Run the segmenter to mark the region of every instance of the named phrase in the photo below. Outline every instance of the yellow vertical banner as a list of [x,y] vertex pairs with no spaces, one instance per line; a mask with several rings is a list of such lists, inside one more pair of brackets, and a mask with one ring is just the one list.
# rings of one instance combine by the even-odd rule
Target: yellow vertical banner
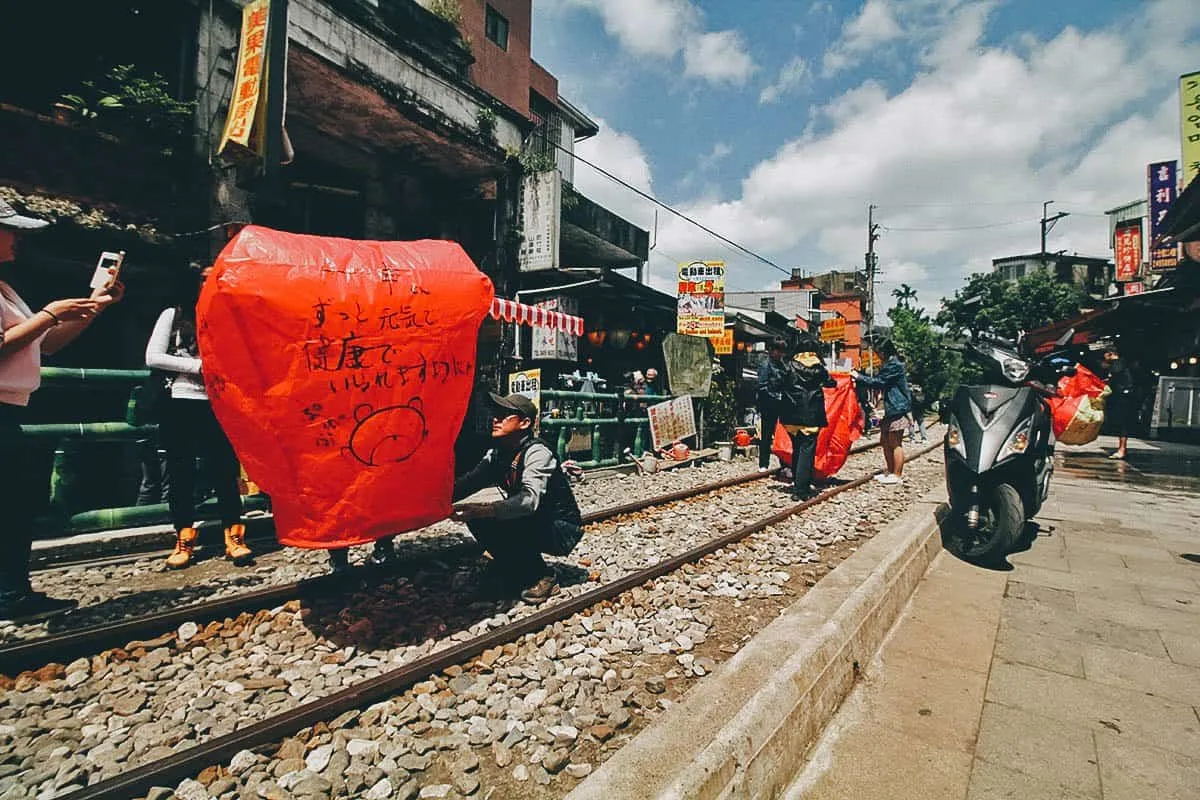
[[1193,72],[1180,77],[1182,173],[1180,192],[1189,185],[1200,173],[1200,72]]
[[734,332],[733,328],[725,328],[719,336],[708,337],[712,340],[714,347],[714,351],[716,355],[732,355],[734,344]]
[[218,150],[218,155],[224,155],[231,143],[250,150],[251,135],[258,113],[266,104],[262,102],[265,88],[266,68],[266,45],[270,0],[253,0],[243,11],[237,68],[231,96],[228,115]]

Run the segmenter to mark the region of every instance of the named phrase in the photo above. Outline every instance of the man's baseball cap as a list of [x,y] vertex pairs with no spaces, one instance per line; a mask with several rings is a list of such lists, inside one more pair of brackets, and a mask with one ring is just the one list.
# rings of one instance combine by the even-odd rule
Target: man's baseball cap
[[21,230],[37,230],[48,226],[51,222],[29,216],[18,214],[11,204],[4,199],[0,199],[0,227]]
[[504,397],[494,393],[489,393],[492,402],[495,407],[512,412],[530,420],[535,420],[538,414],[536,406],[529,398],[519,394],[511,394]]

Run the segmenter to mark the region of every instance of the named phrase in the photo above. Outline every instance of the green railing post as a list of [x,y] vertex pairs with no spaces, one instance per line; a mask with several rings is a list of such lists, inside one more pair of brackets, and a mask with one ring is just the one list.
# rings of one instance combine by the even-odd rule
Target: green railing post
[[68,440],[60,440],[54,451],[50,481],[50,505],[53,512],[65,518],[69,514],[71,507],[71,501],[76,483],[75,466],[75,446]]
[[569,429],[566,425],[560,428],[557,439],[557,452],[560,462],[566,459],[566,450],[569,439]]

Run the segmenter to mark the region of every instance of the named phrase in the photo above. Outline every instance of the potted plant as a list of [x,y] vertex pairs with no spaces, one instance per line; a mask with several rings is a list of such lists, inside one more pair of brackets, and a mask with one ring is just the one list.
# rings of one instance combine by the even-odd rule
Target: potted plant
[[123,108],[121,101],[116,95],[99,92],[92,81],[83,83],[84,90],[80,93],[71,93],[62,95],[54,107],[54,117],[62,121],[91,121],[97,119],[101,112],[111,111]]

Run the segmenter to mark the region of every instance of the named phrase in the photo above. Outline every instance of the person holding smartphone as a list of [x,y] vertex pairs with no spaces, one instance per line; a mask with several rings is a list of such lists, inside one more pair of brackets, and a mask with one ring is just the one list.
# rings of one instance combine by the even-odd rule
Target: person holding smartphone
[[213,412],[202,375],[202,363],[198,347],[195,309],[201,287],[211,268],[193,262],[182,274],[178,305],[164,309],[157,320],[146,349],[146,365],[169,374],[169,396],[162,411],[159,429],[160,441],[166,451],[169,476],[168,504],[176,536],[176,546],[165,562],[170,569],[181,569],[191,564],[198,535],[194,525],[195,510],[194,493],[197,454],[205,457],[216,494],[223,529],[226,558],[240,566],[252,561],[252,553],[245,542],[245,527],[241,520],[241,502],[238,484],[240,472],[236,454]]
[[10,284],[22,235],[48,227],[47,221],[17,213],[8,202],[0,199],[0,460],[4,465],[4,475],[0,480],[0,512],[5,516],[0,535],[0,621],[35,622],[76,608],[77,601],[49,597],[31,587],[29,564],[33,535],[32,525],[38,488],[36,477],[28,468],[27,443],[20,429],[30,397],[39,386],[42,354],[53,354],[75,340],[103,310],[122,299],[123,287],[119,282],[93,291],[90,296],[55,300],[34,312]]

